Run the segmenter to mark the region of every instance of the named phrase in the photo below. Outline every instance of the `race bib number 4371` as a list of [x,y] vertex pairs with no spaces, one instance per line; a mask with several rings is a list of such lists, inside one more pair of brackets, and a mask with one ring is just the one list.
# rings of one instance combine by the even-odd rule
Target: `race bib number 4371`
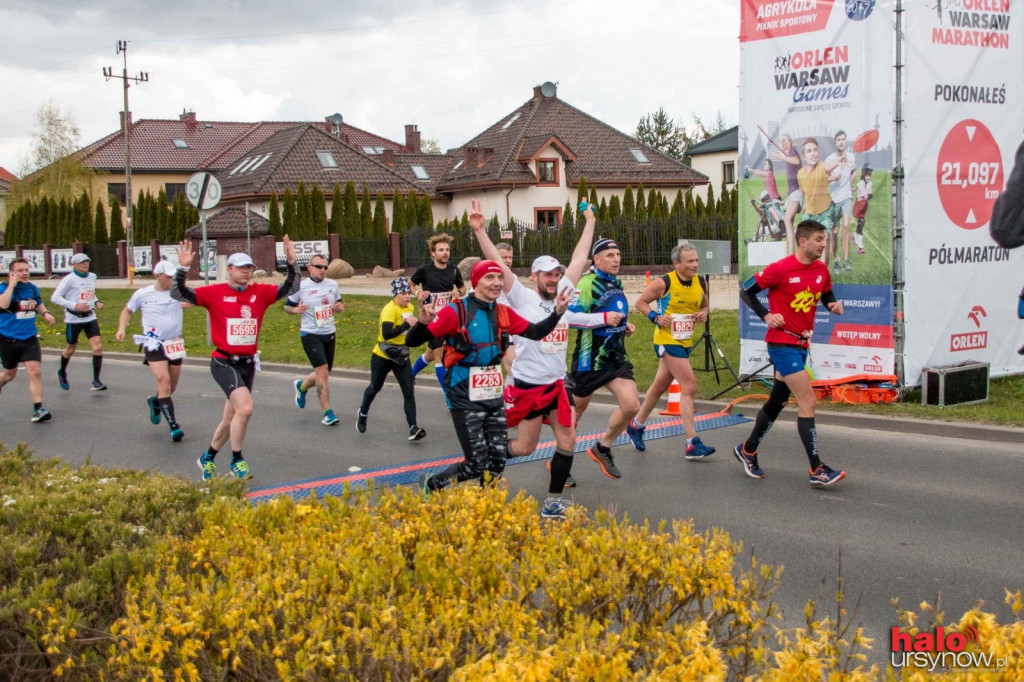
[[257,320],[249,318],[229,318],[227,321],[227,344],[234,346],[251,346],[256,344],[258,328]]

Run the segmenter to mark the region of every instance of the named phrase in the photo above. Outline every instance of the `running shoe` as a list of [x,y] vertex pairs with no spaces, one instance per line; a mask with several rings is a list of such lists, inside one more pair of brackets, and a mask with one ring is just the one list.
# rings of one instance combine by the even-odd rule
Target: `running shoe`
[[98,380],[94,380],[91,384],[90,391],[103,391],[107,390],[107,386]]
[[743,465],[745,473],[750,477],[759,479],[763,479],[765,475],[764,471],[758,466],[757,454],[750,455],[745,452],[744,444],[742,443],[735,447],[733,452],[738,461]]
[[844,265],[843,267],[844,271],[852,271],[852,265],[850,261],[851,260],[845,260]]
[[184,433],[180,426],[176,426],[170,429],[171,440],[174,442],[179,442],[184,438]]
[[838,259],[837,258],[834,262],[833,267],[833,273],[837,275],[842,271],[842,268]]
[[694,437],[691,442],[691,444],[686,447],[685,458],[688,460],[695,460],[704,458],[709,456],[715,452],[715,448],[706,445],[701,441],[700,437]]
[[621,474],[615,465],[610,449],[606,453],[599,448],[599,444],[595,442],[595,445],[588,448],[587,453],[591,459],[599,464],[604,474],[609,477],[616,479],[621,478]]
[[359,433],[365,433],[367,428],[367,415],[360,410],[357,415],[356,427]]
[[202,477],[204,481],[208,481],[214,477],[216,470],[216,466],[213,457],[209,456],[208,452],[204,452],[197,461],[197,463],[202,472]]
[[157,425],[160,423],[161,411],[157,403],[157,396],[148,396],[147,401],[150,411],[150,420],[152,424]]
[[240,458],[240,459],[235,460],[231,463],[230,468],[233,474],[240,479],[246,479],[250,474],[249,466],[245,459]]
[[66,373],[58,369],[57,374],[58,384],[61,389],[68,391],[70,387]]
[[321,423],[326,426],[332,426],[338,424],[340,421],[335,415],[331,409],[330,409],[325,412]]
[[823,463],[821,463],[818,468],[810,472],[810,484],[815,487],[827,487],[835,484],[846,477],[846,471],[835,471]]
[[424,438],[426,434],[425,430],[415,425],[410,428],[408,439],[410,441],[416,441]]
[[542,518],[560,520],[565,520],[567,511],[573,506],[571,501],[556,497],[546,498],[543,504],[540,514]]
[[[577,486],[577,483],[574,477],[570,474],[569,474],[564,484],[564,487],[569,488],[573,488]],[[547,468],[549,472],[551,469],[551,461],[550,458],[547,462]]]
[[432,491],[429,485],[429,481],[431,477],[431,473],[424,471],[420,476],[418,480],[418,488],[422,499],[426,499]]
[[644,433],[646,429],[646,424],[638,424],[633,418],[626,428],[626,432],[633,444],[636,450],[641,451],[646,451],[646,445],[644,441]]
[[297,407],[303,409],[306,403],[306,394],[307,392],[301,389],[302,380],[296,380],[294,383],[295,395],[294,399]]
[[866,253],[865,249],[861,247],[857,247],[857,254],[861,254],[861,255]]
[[34,409],[31,421],[35,423],[47,421],[51,419],[52,415],[48,409],[44,406],[39,407],[41,408]]

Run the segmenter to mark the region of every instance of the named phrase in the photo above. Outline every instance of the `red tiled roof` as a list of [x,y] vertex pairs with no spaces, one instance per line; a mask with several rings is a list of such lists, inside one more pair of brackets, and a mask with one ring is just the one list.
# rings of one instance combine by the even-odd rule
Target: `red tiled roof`
[[[417,154],[407,153],[409,154],[394,154],[395,165],[389,167],[404,178],[418,187],[432,195],[437,195],[436,187],[442,178],[446,170],[453,162],[452,158],[446,155],[421,153]],[[429,177],[425,181],[416,177],[412,169],[414,165],[422,166]]]
[[[343,186],[349,181],[353,181],[359,191],[367,184],[372,195],[379,193],[389,197],[397,190],[407,194],[410,190],[433,193],[429,182],[423,185],[415,184],[393,168],[388,167],[378,155],[368,156],[354,146],[314,125],[304,124],[280,131],[233,162],[218,174],[224,198],[258,195],[280,194],[289,186],[294,192],[301,180],[310,188],[317,183],[329,198],[335,184]],[[317,151],[329,151],[337,165],[333,168],[324,168]],[[428,155],[400,155],[420,157]]]
[[0,179],[10,183],[11,183],[18,178],[15,175],[6,169],[0,166]]
[[[247,233],[245,209],[238,207],[231,207],[223,210],[207,219],[207,237],[243,235]],[[251,210],[249,210],[249,233],[253,236],[265,235],[270,233],[268,219]],[[201,237],[202,231],[202,224],[195,224],[186,230],[186,237]]]
[[[537,183],[537,178],[523,159],[526,151],[532,157],[539,149],[531,150],[531,146],[545,144],[539,140],[555,136],[576,158],[566,162],[566,181],[571,185],[578,184],[580,176],[585,176],[588,184],[622,185],[642,183],[646,186],[670,186],[706,184],[707,178],[680,161],[651,148],[557,98],[537,94],[459,149],[449,153],[454,160],[437,187],[438,191],[448,192],[471,187]],[[629,148],[640,148],[651,163],[638,163],[630,153]],[[479,150],[476,161],[467,161],[467,151]]]
[[537,135],[522,138],[521,146],[517,155],[517,159],[522,162],[526,163],[530,161],[550,142],[555,146],[563,151],[568,160],[576,161],[578,157],[553,133]]
[[[131,130],[132,170],[140,172],[184,172],[205,170],[213,173],[224,169],[278,132],[299,125],[310,125],[325,128],[326,122],[311,123],[274,121],[258,123],[144,119],[132,123]],[[116,131],[78,151],[87,167],[105,170],[123,170],[125,158],[123,131]],[[400,152],[409,151],[403,145],[344,123],[340,130],[352,144],[380,146]],[[175,146],[175,139],[183,140],[186,146],[182,149]]]

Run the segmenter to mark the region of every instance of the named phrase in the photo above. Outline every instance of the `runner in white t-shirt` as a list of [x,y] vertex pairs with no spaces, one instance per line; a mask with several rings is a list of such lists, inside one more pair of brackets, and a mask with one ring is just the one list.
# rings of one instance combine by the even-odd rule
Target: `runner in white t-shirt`
[[192,305],[172,299],[170,293],[175,267],[166,261],[161,261],[152,269],[157,283],[135,291],[121,313],[115,339],[120,342],[124,341],[128,324],[132,314],[141,309],[142,334],[133,335],[133,341],[141,346],[145,353],[144,364],[148,365],[157,382],[157,394],[147,398],[149,416],[152,423],[158,426],[162,414],[168,424],[172,441],[179,442],[185,434],[176,420],[172,396],[176,389],[186,351],[182,336],[183,324],[183,310]]
[[100,380],[100,374],[102,363],[102,346],[99,323],[94,311],[104,308],[96,294],[96,275],[89,272],[90,258],[84,253],[76,253],[70,260],[74,270],[61,280],[51,297],[51,301],[65,309],[65,330],[67,346],[61,355],[61,365],[57,372],[58,384],[64,390],[69,390],[67,366],[77,347],[79,337],[84,331],[93,354],[93,380],[90,390],[99,391],[108,389]]
[[[570,477],[576,440],[575,417],[571,395],[564,385],[569,326],[602,326],[606,324],[604,313],[591,315],[565,312],[554,331],[539,341],[516,337],[517,354],[512,369],[514,380],[504,391],[508,427],[517,427],[517,438],[509,443],[509,457],[529,455],[536,448],[542,424],[546,418],[555,434],[556,449],[550,465],[549,497],[545,501],[540,514],[546,518],[563,519],[571,502],[560,497]],[[591,208],[585,212],[586,223],[567,269],[551,256],[540,256],[533,262],[531,276],[535,289],[529,289],[522,285],[508,267],[504,265],[504,291],[511,308],[528,321],[536,322],[549,316],[554,309],[555,299],[561,291],[575,286],[587,263],[596,221]],[[488,237],[482,218],[475,222],[471,213],[471,224],[485,258],[501,263],[498,250]]]

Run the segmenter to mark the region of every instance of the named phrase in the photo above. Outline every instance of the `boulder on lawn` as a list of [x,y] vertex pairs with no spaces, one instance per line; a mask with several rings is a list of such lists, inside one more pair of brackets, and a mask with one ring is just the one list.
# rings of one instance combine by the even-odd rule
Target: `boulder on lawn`
[[347,262],[342,259],[335,259],[330,262],[326,275],[328,278],[335,279],[344,279],[351,278],[355,273],[354,268]]
[[477,263],[482,260],[480,257],[466,257],[459,262],[457,266],[468,289],[470,285],[470,274],[473,266]]
[[379,266],[375,266],[372,272],[369,276],[375,278],[384,278],[391,279],[396,275],[393,271],[378,265]]

